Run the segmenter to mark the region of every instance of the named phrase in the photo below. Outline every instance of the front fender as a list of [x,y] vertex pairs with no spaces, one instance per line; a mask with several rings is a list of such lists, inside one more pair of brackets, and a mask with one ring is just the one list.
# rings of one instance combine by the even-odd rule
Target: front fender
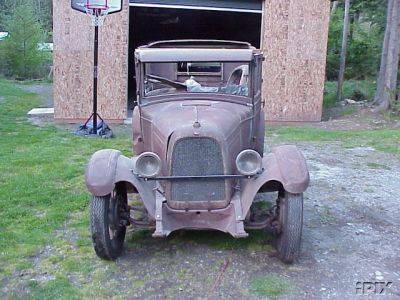
[[308,187],[310,179],[306,162],[304,157],[298,149],[294,146],[281,146],[273,149],[272,152],[264,157],[262,162],[264,171],[257,178],[247,179],[243,179],[241,182],[241,196],[244,213],[247,213],[252,203],[254,198],[260,189],[268,190],[276,187],[276,183],[279,183],[287,191],[295,194],[304,192]]
[[98,196],[104,196],[110,194],[114,190],[115,184],[115,178],[117,163],[120,156],[122,152],[115,150],[108,149],[106,150],[101,150],[93,154],[86,169],[86,184],[88,189],[93,195]]
[[104,196],[112,193],[115,187],[116,183],[123,182],[129,185],[128,187],[135,192],[138,192],[142,201],[151,217],[154,217],[155,213],[155,181],[146,181],[135,176],[132,171],[134,167],[134,162],[137,157],[129,158],[122,155],[120,151],[114,150],[100,150],[92,156],[86,170],[86,184],[89,191],[96,196]]

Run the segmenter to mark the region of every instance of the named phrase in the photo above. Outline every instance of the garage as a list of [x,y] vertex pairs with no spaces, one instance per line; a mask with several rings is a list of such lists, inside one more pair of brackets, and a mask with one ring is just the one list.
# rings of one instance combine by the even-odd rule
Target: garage
[[[148,0],[123,0],[123,11],[107,16],[104,26],[100,28],[99,53],[99,66],[98,109],[100,116],[110,123],[122,123],[130,120],[135,97],[134,48],[159,40],[184,39],[216,39],[246,41],[262,50],[264,54],[262,98],[265,102],[265,113],[268,122],[317,122],[321,120],[325,73],[330,7],[330,0]],[[54,7],[54,88],[55,118],[57,122],[80,123],[85,121],[92,111],[93,35],[90,19],[86,15],[71,9],[71,0],[56,0]]]
[[258,48],[260,47],[262,12],[262,0],[225,0],[221,1],[213,0],[204,1],[188,0],[172,0],[168,1],[154,0],[130,0],[129,17],[129,68],[128,97],[128,112],[134,107],[135,91],[134,49],[142,45],[161,40],[184,39],[211,39],[244,41],[249,43]]

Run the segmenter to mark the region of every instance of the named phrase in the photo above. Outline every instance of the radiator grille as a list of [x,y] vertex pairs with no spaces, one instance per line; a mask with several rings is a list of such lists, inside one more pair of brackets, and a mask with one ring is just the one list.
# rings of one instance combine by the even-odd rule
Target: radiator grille
[[[222,153],[219,145],[214,139],[206,138],[185,138],[180,140],[175,144],[172,156],[171,169],[171,175],[176,176],[195,176],[218,175],[223,175],[224,173]],[[216,201],[225,199],[225,181],[213,179],[197,179],[195,180],[174,181],[171,185],[171,200],[176,201]]]

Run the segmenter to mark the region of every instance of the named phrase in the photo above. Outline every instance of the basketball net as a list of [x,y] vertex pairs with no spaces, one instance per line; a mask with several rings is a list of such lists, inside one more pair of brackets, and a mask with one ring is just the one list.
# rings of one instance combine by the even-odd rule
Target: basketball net
[[92,26],[96,27],[98,26],[102,26],[104,23],[105,18],[108,14],[109,10],[109,7],[107,6],[101,6],[89,5],[85,5],[86,13],[89,17],[91,17],[92,22]]

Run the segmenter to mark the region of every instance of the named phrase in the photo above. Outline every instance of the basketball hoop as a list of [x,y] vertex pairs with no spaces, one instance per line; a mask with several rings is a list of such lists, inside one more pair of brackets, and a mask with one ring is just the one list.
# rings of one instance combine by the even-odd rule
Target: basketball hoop
[[104,24],[105,19],[108,14],[110,8],[107,4],[107,1],[104,1],[104,4],[100,5],[101,4],[94,4],[90,2],[92,1],[87,1],[87,5],[86,3],[85,8],[86,14],[90,17],[91,17],[92,22],[92,26],[96,27],[101,26]]
[[107,15],[119,12],[123,9],[123,0],[71,0],[71,6],[73,9],[86,14],[91,17],[93,26],[96,27],[102,26],[104,24],[104,20]]
[[[97,89],[98,85],[98,74],[99,30],[99,26],[103,26],[105,17],[109,14],[120,12],[123,6],[123,0],[71,0],[71,7],[75,10],[86,14],[91,17],[93,27],[94,27],[94,48],[93,75],[93,111],[86,123],[79,127],[76,133],[81,135],[102,136],[112,136],[112,131],[103,120],[98,113],[97,101],[98,95]],[[98,125],[98,117],[102,121]]]

